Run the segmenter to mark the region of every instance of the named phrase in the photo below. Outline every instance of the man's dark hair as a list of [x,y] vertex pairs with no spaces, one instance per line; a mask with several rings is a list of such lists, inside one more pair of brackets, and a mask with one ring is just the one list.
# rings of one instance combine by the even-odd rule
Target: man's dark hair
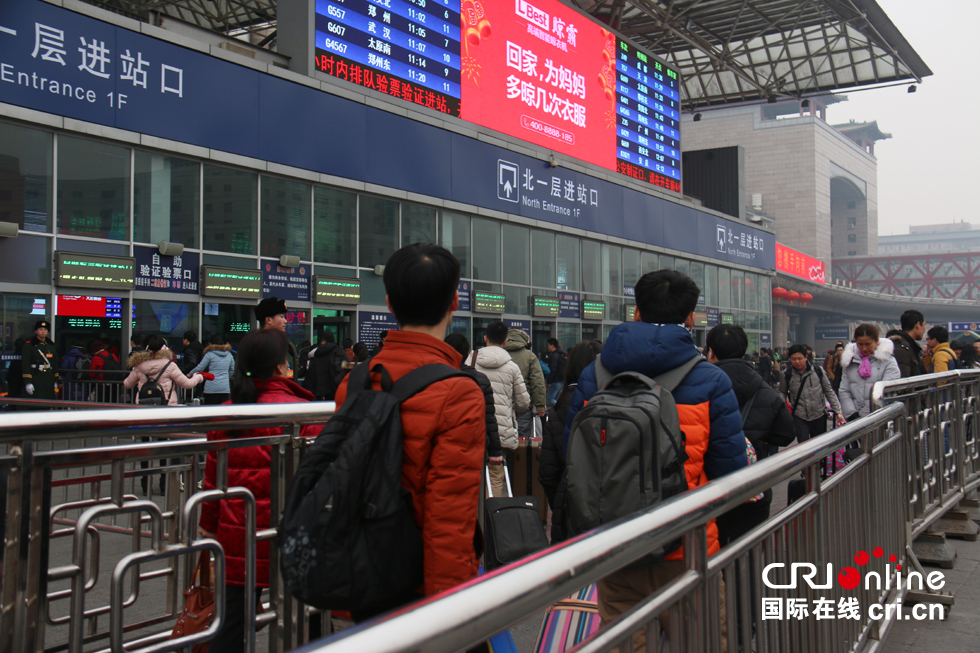
[[919,322],[925,323],[923,312],[913,309],[911,309],[904,312],[901,316],[900,321],[902,330],[907,332],[912,330]]
[[508,334],[508,326],[501,320],[494,320],[488,324],[485,333],[486,338],[490,345],[501,346],[506,342]]
[[553,338],[548,338],[547,343],[547,344],[551,345],[557,349],[561,349],[561,347],[558,340],[557,339],[552,337]]
[[388,300],[400,325],[435,326],[441,322],[452,305],[458,288],[461,267],[457,258],[445,248],[432,243],[416,243],[400,248],[386,262],[383,278]]
[[696,308],[700,294],[700,290],[695,282],[688,276],[678,271],[664,269],[643,275],[635,285],[635,297],[642,321],[647,323],[674,324],[683,323]]
[[303,340],[301,344],[301,348],[306,348],[311,346],[312,345],[311,341],[307,340]]
[[198,337],[197,333],[193,330],[189,330],[184,332],[183,337],[185,339],[192,343],[193,342],[197,341]]
[[226,344],[226,340],[219,332],[209,337],[209,345],[221,346]]
[[354,343],[352,339],[348,338],[345,338],[342,342],[342,348],[346,350],[352,348]]
[[713,353],[715,357],[721,360],[735,358],[742,358],[746,352],[749,341],[742,326],[723,324],[716,326],[709,331],[706,337],[706,345]]
[[946,343],[949,339],[949,333],[947,328],[937,324],[928,330],[927,335],[930,338],[935,338],[940,343]]
[[447,335],[444,340],[448,344],[463,357],[463,362],[465,363],[470,350],[470,343],[464,334],[456,332]]
[[793,344],[789,349],[787,354],[787,358],[791,357],[795,354],[799,353],[805,357],[807,357],[807,353],[808,347],[804,344]]
[[325,330],[319,337],[318,345],[321,345],[325,343],[334,343],[336,342],[334,333],[329,330]]

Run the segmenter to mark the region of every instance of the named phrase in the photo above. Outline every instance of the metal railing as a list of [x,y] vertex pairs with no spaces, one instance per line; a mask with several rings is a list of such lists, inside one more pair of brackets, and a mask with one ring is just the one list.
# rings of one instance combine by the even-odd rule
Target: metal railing
[[[825,575],[827,562],[837,571],[853,565],[856,552],[882,546],[885,558],[873,558],[861,569],[886,579],[885,563],[890,553],[907,569],[918,567],[909,547],[912,536],[980,482],[974,415],[980,390],[980,372],[961,371],[876,386],[874,398],[883,406],[867,417],[674,498],[654,508],[573,539],[449,591],[345,631],[316,645],[326,651],[457,651],[469,647],[681,536],[685,545],[684,572],[576,651],[628,650],[632,632],[646,630],[648,643],[663,638],[658,617],[665,615],[671,651],[810,651],[877,651],[896,618],[893,612],[873,618],[872,605],[903,602],[908,588],[895,583],[844,590]],[[231,447],[267,445],[272,449],[273,506],[271,527],[249,537],[249,550],[260,540],[272,540],[268,608],[256,621],[271,626],[265,642],[269,652],[286,651],[306,641],[307,611],[285,592],[278,576],[275,525],[285,490],[306,440],[298,436],[300,424],[323,422],[333,404],[275,405],[10,413],[0,430],[0,498],[7,509],[0,519],[4,540],[0,565],[0,632],[15,634],[0,639],[0,652],[163,650],[203,640],[208,634],[183,642],[166,641],[193,563],[178,573],[177,561],[217,544],[195,536],[197,504],[245,491],[226,487],[225,468],[219,469],[218,491],[197,492],[201,454],[216,450],[220,464]],[[707,556],[708,522],[763,490],[800,474],[805,474],[806,494],[715,555]],[[761,611],[764,598],[785,606],[788,599],[814,601],[854,599],[857,619],[766,619]],[[204,442],[203,431],[285,425],[285,435],[259,440]],[[801,580],[795,589],[765,585],[761,571],[776,563],[768,578],[775,585],[787,585],[792,562],[817,564],[817,580],[832,587],[815,589]],[[860,457],[826,480],[817,471],[825,456],[850,443],[860,446]],[[163,583],[166,597],[158,614],[135,620],[129,618],[153,583]],[[136,480],[164,473],[168,478],[163,500],[137,499]],[[113,534],[131,539],[131,548],[110,561],[105,540]],[[70,540],[70,564],[53,563],[59,540]],[[108,601],[95,601],[106,574],[111,574]],[[222,586],[224,570],[220,562],[215,566],[216,586]],[[162,460],[163,467],[142,469],[139,462]],[[174,439],[167,442],[135,443],[141,437]],[[245,643],[252,652],[257,642],[254,632]],[[40,452],[42,443],[61,445]],[[51,606],[68,605],[59,615]]]
[[[223,551],[216,541],[198,538],[196,515],[200,503],[227,498],[243,499],[247,508],[246,587],[253,588],[256,542],[271,541],[270,568],[277,571],[276,524],[295,465],[307,441],[300,436],[300,425],[324,423],[335,409],[333,402],[195,407],[122,408],[78,411],[6,413],[0,427],[0,533],[4,539],[0,557],[0,652],[28,653],[38,651],[164,651],[202,642],[217,632],[217,623],[208,632],[180,640],[168,640],[200,550],[214,552],[216,597],[222,606],[224,583]],[[269,446],[271,457],[271,527],[257,531],[254,500],[248,489],[227,486],[228,451],[238,447]],[[276,573],[270,573],[270,589],[262,594],[266,608],[256,621],[267,626],[266,645],[270,652],[290,650],[307,639],[308,611],[285,592]],[[284,435],[208,442],[202,437],[206,431],[282,427]],[[201,491],[202,459],[210,451],[217,456],[216,490]],[[156,476],[166,483],[162,496],[153,496]],[[252,630],[245,651],[255,651],[256,635]],[[138,498],[138,485],[147,479],[146,499]],[[248,596],[245,605],[256,605]]]

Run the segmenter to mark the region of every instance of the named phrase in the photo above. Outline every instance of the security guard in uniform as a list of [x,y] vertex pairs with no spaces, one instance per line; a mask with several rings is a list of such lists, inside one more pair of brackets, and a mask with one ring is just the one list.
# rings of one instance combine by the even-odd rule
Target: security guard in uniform
[[55,390],[55,382],[58,377],[56,352],[54,344],[48,337],[50,330],[50,323],[44,319],[35,323],[35,337],[27,341],[22,350],[21,364],[25,395],[32,398],[52,400],[56,399]]

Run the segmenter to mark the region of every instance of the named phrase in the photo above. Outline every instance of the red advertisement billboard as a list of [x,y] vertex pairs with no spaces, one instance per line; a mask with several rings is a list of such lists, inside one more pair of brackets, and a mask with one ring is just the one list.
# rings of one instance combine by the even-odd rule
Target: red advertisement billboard
[[825,264],[820,260],[776,242],[776,268],[778,272],[804,279],[819,284],[825,284]]

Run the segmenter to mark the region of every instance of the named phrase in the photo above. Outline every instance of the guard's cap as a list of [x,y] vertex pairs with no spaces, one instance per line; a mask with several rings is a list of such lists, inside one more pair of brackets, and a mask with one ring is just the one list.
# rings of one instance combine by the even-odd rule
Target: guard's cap
[[50,330],[50,323],[45,320],[40,320],[35,323],[34,328],[35,331],[42,328]]
[[288,311],[284,300],[273,296],[263,300],[256,306],[254,310],[257,320],[261,323],[267,317],[273,317],[280,314],[284,314]]

